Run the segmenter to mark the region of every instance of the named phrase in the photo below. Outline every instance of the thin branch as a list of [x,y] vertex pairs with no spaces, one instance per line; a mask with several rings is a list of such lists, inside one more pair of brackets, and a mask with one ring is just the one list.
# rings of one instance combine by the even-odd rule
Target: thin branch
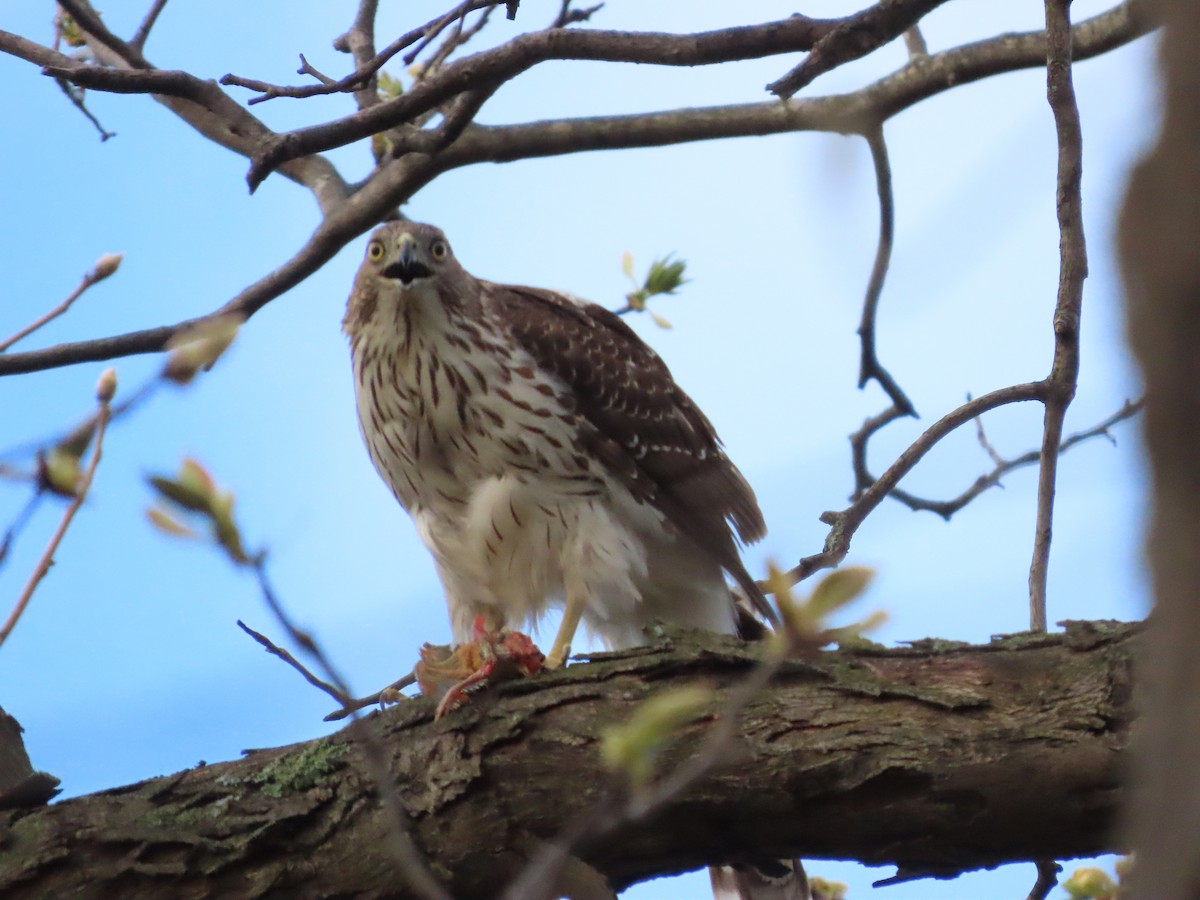
[[[454,9],[406,33],[367,61],[360,61],[356,55],[356,70],[343,78],[330,84],[291,86],[278,85],[230,74],[223,76],[219,82],[224,85],[242,87],[263,94],[248,101],[251,105],[279,97],[304,98],[340,92],[358,91],[395,55],[423,38],[433,28],[442,29],[459,15],[481,8],[495,5],[495,0],[467,0]],[[351,37],[369,15],[373,27],[375,3],[361,5],[353,28],[334,43],[339,49],[352,48]]]
[[802,559],[788,574],[793,581],[800,581],[821,569],[838,565],[848,553],[853,535],[865,519],[894,489],[897,483],[942,439],[957,428],[989,410],[1012,403],[1043,399],[1045,388],[1044,382],[1032,382],[1002,388],[969,401],[941,418],[916,439],[868,489],[844,510],[825,512],[820,520],[830,526],[823,551]]
[[297,74],[308,74],[315,78],[320,82],[327,85],[334,83],[334,80],[325,75],[310,64],[302,52],[299,56],[301,67],[297,70]]
[[329,695],[338,703],[345,707],[349,706],[349,698],[335,686],[317,676],[301,663],[288,651],[275,644],[262,634],[252,629],[239,619],[236,623],[238,627],[255,640],[270,653],[282,660],[301,674],[310,684]]
[[87,0],[58,0],[58,6],[65,12],[86,32],[134,68],[149,68],[148,64],[140,49],[126,42],[111,32],[104,24],[99,15]]
[[99,134],[102,143],[116,136],[116,132],[111,132],[106,129],[95,115],[88,109],[84,97],[84,89],[72,85],[66,78],[56,77],[56,83],[70,101],[93,126]]
[[1046,381],[1045,410],[1033,556],[1029,576],[1031,631],[1046,630],[1046,592],[1058,456],[1066,410],[1075,394],[1079,369],[1079,328],[1087,260],[1081,200],[1082,144],[1080,121],[1072,83],[1072,34],[1069,15],[1071,0],[1046,0],[1048,98],[1054,117],[1058,141],[1057,212],[1060,234],[1060,277],[1053,323],[1055,347],[1051,372]]
[[915,24],[903,33],[903,38],[905,46],[911,60],[915,58],[928,56],[928,47],[919,26]]
[[[46,494],[44,490],[35,490],[9,526],[0,542],[0,566],[4,563],[16,538],[23,529]],[[0,464],[0,474],[3,474],[4,466]]]
[[1058,875],[1063,869],[1054,859],[1036,860],[1037,872],[1037,878],[1026,900],[1047,900],[1051,892],[1058,883]]
[[[455,9],[448,12],[430,26],[419,42],[403,58],[404,65],[412,65],[420,54],[448,27],[452,24],[456,26],[456,33],[461,34],[465,17],[473,8],[477,9],[482,8],[487,13],[496,6],[498,2],[491,2],[484,4],[473,4],[469,2],[463,2]],[[446,43],[452,46],[456,42],[453,34]]]
[[58,345],[38,351],[0,355],[0,376],[41,370],[79,363],[162,351],[173,337],[216,317],[233,313],[249,318],[269,302],[301,282],[334,256],[346,243],[373,227],[403,200],[442,171],[430,159],[409,157],[388,164],[355,195],[353,202],[341,205],[324,219],[310,238],[291,259],[242,291],[225,305],[209,314],[170,325],[99,339]]
[[[984,425],[983,418],[981,417],[976,419],[976,433],[977,441],[988,456],[996,466],[1003,466],[1006,462],[996,449],[987,436]],[[966,400],[970,400],[969,394]]]
[[378,0],[361,0],[354,21],[349,30],[334,41],[334,49],[351,54],[359,80],[359,87],[354,91],[356,103],[360,110],[378,104],[381,100],[377,93],[376,69],[365,76],[361,74],[375,57],[375,22],[378,6]]
[[[4,644],[25,611],[36,589],[48,572],[54,561],[54,557],[70,525],[85,499],[93,482],[102,454],[103,439],[109,418],[112,395],[115,390],[115,375],[109,369],[101,377],[98,393],[99,411],[95,442],[90,462],[76,487],[75,496],[64,512],[62,519],[25,585],[8,617],[0,629],[0,647]],[[111,390],[107,384],[111,380]]]
[[[457,21],[455,29],[423,65],[421,77],[422,79],[439,70],[451,54],[466,44],[486,27],[492,13],[497,8],[493,5],[482,10],[476,20],[469,28],[465,26],[465,15]],[[415,51],[410,56],[415,55]]]
[[153,5],[140,24],[130,42],[130,46],[138,51],[142,51],[151,31],[159,16],[165,7],[167,0],[154,0]]
[[[995,464],[991,471],[979,476],[974,483],[958,496],[948,500],[933,500],[914,495],[897,488],[890,493],[890,497],[915,511],[930,511],[947,520],[987,490],[1000,485],[1003,477],[1018,469],[1039,463],[1042,450],[1032,450],[1012,459],[1005,459],[987,444],[985,436],[981,441]],[[1144,398],[1136,401],[1127,401],[1114,413],[1093,427],[1073,434],[1063,440],[1059,447],[1060,456],[1084,441],[1103,436],[1115,442],[1108,428],[1139,413],[1144,405]],[[982,417],[975,421],[982,435]]]
[[119,255],[107,255],[91,270],[84,275],[79,284],[62,302],[39,318],[0,343],[0,355],[13,345],[63,314],[92,286],[112,275],[120,261]]
[[839,21],[834,29],[820,39],[803,61],[783,77],[767,86],[767,90],[784,99],[788,99],[819,76],[848,62],[865,56],[900,36],[912,28],[927,14],[947,0],[917,0],[910,4],[880,4]]
[[561,0],[559,11],[554,20],[549,24],[548,28],[560,28],[590,20],[593,15],[605,6],[603,2],[581,9],[571,9],[572,0]]
[[867,447],[871,436],[892,421],[905,416],[916,416],[915,408],[893,377],[878,360],[875,343],[877,312],[890,260],[894,239],[894,198],[887,149],[881,126],[864,131],[874,164],[880,211],[880,232],[876,254],[865,295],[858,333],[861,342],[859,388],[863,388],[871,380],[876,381],[892,402],[891,407],[878,415],[868,418],[860,429],[851,436],[853,469],[856,481],[854,496],[858,496],[870,486],[870,477],[867,473]]
[[[142,58],[143,68],[135,67],[98,40],[89,44],[99,64],[85,63],[15,34],[0,30],[0,50],[42,67],[44,74],[90,89],[121,93],[148,93],[203,135],[217,144],[249,158],[257,144],[273,134],[264,124],[232,99],[213,82],[204,80],[184,72],[154,69]],[[279,169],[281,173],[312,191],[323,212],[329,212],[346,202],[351,189],[330,162],[318,155],[291,161]]]
[[322,721],[338,721],[361,709],[380,703],[385,694],[392,692],[397,692],[416,683],[416,676],[410,673],[377,692],[364,697],[340,701],[343,707],[326,715]]

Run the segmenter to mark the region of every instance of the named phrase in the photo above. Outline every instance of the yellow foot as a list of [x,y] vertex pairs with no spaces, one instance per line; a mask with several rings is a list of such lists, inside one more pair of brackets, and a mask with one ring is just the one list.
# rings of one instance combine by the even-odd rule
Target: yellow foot
[[555,644],[544,661],[543,668],[549,670],[556,670],[565,664],[570,654],[570,646]]
[[554,670],[563,666],[570,654],[570,646],[580,621],[584,605],[582,593],[569,592],[563,618],[551,649],[545,660],[544,668]]

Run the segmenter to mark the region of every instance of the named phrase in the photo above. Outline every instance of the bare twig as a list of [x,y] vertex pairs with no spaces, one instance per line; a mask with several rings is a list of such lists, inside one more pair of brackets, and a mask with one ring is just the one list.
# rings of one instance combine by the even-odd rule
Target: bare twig
[[928,57],[928,48],[919,26],[915,24],[905,31],[903,35],[905,46],[911,60],[921,57]]
[[1008,404],[1042,399],[1044,390],[1043,382],[1033,382],[1001,388],[969,401],[941,418],[931,426],[899,456],[885,472],[845,510],[825,512],[820,520],[830,526],[823,551],[803,559],[787,574],[795,581],[800,581],[821,569],[838,565],[848,553],[853,534],[873,509],[894,491],[896,484],[938,443],[949,433],[987,411]]
[[[448,27],[453,24],[457,34],[461,34],[466,15],[473,9],[484,9],[485,14],[482,18],[486,21],[487,14],[498,4],[494,2],[483,4],[473,4],[469,2],[464,2],[454,9],[448,12],[430,26],[416,46],[402,57],[405,65],[412,65],[421,53]],[[452,48],[455,44],[455,35],[454,32],[445,44]]]
[[[334,41],[334,49],[351,54],[356,72],[364,72],[375,56],[375,22],[378,6],[378,0],[360,0],[358,10],[350,29]],[[358,88],[354,91],[356,103],[360,110],[381,102],[378,95],[376,77],[378,66],[367,76],[358,75],[360,80]]]
[[310,64],[302,52],[299,56],[301,67],[297,70],[297,74],[309,74],[323,84],[327,85],[335,83],[333,79],[325,75]]
[[[368,60],[360,61],[356,52],[356,71],[335,82],[328,84],[293,86],[277,85],[228,73],[220,79],[220,84],[241,87],[263,94],[248,101],[251,105],[279,97],[304,98],[339,92],[359,91],[392,57],[421,39],[432,29],[442,30],[458,16],[477,9],[495,5],[495,0],[466,0],[454,9],[406,33]],[[336,45],[341,49],[352,49],[352,37],[369,17],[372,32],[376,3],[362,4],[351,31],[341,37]]]
[[856,482],[854,496],[858,496],[870,486],[871,480],[867,470],[867,445],[872,435],[897,418],[917,415],[913,405],[896,381],[878,360],[875,344],[876,315],[890,259],[894,238],[894,203],[887,149],[881,126],[865,130],[864,135],[870,148],[875,169],[880,212],[880,233],[876,254],[865,295],[858,333],[861,342],[859,388],[863,388],[870,380],[876,381],[892,401],[891,407],[878,415],[869,418],[851,437],[853,468]]
[[[1003,477],[1018,469],[1038,463],[1041,458],[1041,450],[1032,450],[1011,459],[1005,459],[986,442],[986,437],[981,437],[981,441],[995,464],[992,470],[978,477],[973,484],[956,497],[946,500],[933,500],[917,496],[899,489],[893,490],[889,496],[915,511],[930,511],[947,520],[987,490],[1000,485]],[[1073,434],[1063,440],[1059,448],[1060,456],[1078,444],[1096,437],[1107,437],[1110,441],[1114,440],[1109,432],[1110,427],[1139,413],[1145,404],[1143,399],[1136,401],[1126,401],[1119,410],[1093,427]],[[981,418],[976,420],[981,436],[983,427]]]
[[76,288],[62,302],[39,318],[0,343],[0,353],[3,353],[16,343],[68,311],[84,292],[97,283],[107,278],[115,272],[120,262],[120,255],[106,254],[90,271],[85,274]]
[[1058,875],[1062,870],[1062,866],[1052,859],[1036,861],[1037,871],[1037,878],[1026,900],[1046,900],[1058,882]]
[[312,685],[323,691],[344,707],[348,706],[348,697],[335,686],[317,676],[301,663],[288,651],[275,644],[262,634],[252,629],[239,619],[236,623],[238,627],[264,647],[268,652],[282,660],[296,670]]
[[85,101],[84,88],[73,85],[63,77],[56,77],[56,83],[71,102],[93,126],[99,134],[101,141],[104,142],[116,136],[116,132],[111,132],[106,129],[99,120],[88,108]]
[[911,29],[927,14],[947,0],[916,0],[905,4],[880,4],[839,21],[834,29],[820,39],[804,60],[786,75],[767,86],[767,90],[786,100],[821,75],[851,60],[863,57]]
[[421,78],[427,77],[431,74],[438,71],[451,54],[466,44],[486,26],[492,13],[497,7],[493,5],[482,10],[476,20],[469,28],[465,26],[465,16],[458,20],[454,29],[425,63],[421,67]]
[[337,721],[347,717],[355,711],[363,709],[381,702],[381,698],[388,692],[397,692],[416,683],[416,676],[410,673],[377,692],[361,698],[352,699],[343,703],[343,707],[330,713],[324,717],[323,721]]
[[550,23],[549,28],[560,28],[587,21],[604,6],[603,1],[590,7],[579,9],[571,9],[572,0],[561,0],[559,11],[554,20]]
[[107,370],[101,377],[97,392],[99,412],[95,441],[90,462],[78,483],[74,497],[64,512],[62,519],[25,585],[14,606],[0,630],[0,647],[4,644],[28,606],[34,592],[53,564],[55,555],[73,519],[83,503],[93,482],[102,454],[103,439],[109,416],[110,404],[116,388],[116,380],[114,370]]
[[1046,630],[1046,590],[1058,456],[1066,410],[1075,394],[1079,369],[1079,328],[1084,280],[1087,275],[1087,260],[1081,207],[1082,141],[1078,109],[1072,83],[1072,38],[1069,0],[1046,0],[1048,95],[1058,136],[1057,211],[1060,233],[1060,274],[1058,296],[1053,318],[1055,348],[1051,372],[1045,383],[1045,410],[1033,556],[1029,575],[1031,631]]
[[[4,563],[17,536],[31,517],[46,493],[41,490],[35,490],[10,525],[0,541],[0,566]],[[0,474],[4,467],[0,465]]]
[[154,0],[154,3],[138,27],[134,35],[129,42],[131,46],[140,52],[144,49],[144,45],[158,17],[165,7],[167,0]]
[[[1006,462],[996,449],[987,436],[984,425],[983,417],[976,418],[976,431],[977,441],[988,456],[997,467],[1005,465]],[[971,399],[968,394],[967,401]]]
[[85,31],[128,63],[135,68],[150,68],[148,63],[142,54],[141,49],[126,42],[111,32],[105,25],[88,0],[58,0],[58,6],[65,12]]

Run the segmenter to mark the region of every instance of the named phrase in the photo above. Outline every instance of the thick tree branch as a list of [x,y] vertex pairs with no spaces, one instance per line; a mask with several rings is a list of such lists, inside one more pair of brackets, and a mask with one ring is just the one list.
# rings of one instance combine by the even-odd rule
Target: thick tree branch
[[[925,641],[909,649],[824,653],[814,663],[792,663],[749,711],[739,731],[737,758],[668,805],[655,820],[631,825],[616,839],[586,848],[583,859],[619,888],[644,878],[767,853],[897,864],[909,871],[944,874],[1016,860],[1091,855],[1114,848],[1111,832],[1132,711],[1130,672],[1136,626],[1077,622],[1065,634],[1012,638],[982,648]],[[394,870],[380,846],[388,827],[363,762],[363,749],[349,732],[252,756],[1,818],[0,891],[12,898],[67,896],[79,891],[118,892],[124,899],[189,894],[261,896],[302,889],[309,897],[397,893]],[[388,751],[403,803],[416,814],[416,838],[455,898],[493,897],[579,811],[612,789],[596,745],[606,725],[625,720],[632,705],[667,686],[699,681],[716,687],[716,710],[753,662],[745,645],[709,636],[701,650],[681,635],[676,645],[609,655],[557,674],[506,684],[438,723],[431,722],[432,702],[416,700],[372,716],[368,723]],[[719,723],[709,718],[691,725],[664,758],[665,771],[685,764],[698,741]]]

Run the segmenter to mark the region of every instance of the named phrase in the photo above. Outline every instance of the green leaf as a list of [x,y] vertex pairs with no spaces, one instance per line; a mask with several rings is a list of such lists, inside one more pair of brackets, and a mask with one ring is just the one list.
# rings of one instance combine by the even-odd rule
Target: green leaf
[[400,96],[404,93],[404,87],[401,81],[384,71],[379,71],[377,75],[377,88],[379,96],[384,100],[394,99]]
[[663,294],[672,294],[687,281],[682,277],[686,267],[685,260],[673,260],[669,255],[653,262],[644,283],[643,289],[647,297]]
[[627,722],[607,728],[602,735],[601,753],[607,767],[614,772],[624,773],[632,786],[638,787],[647,783],[654,774],[657,759],[663,749],[682,727],[700,716],[712,700],[712,690],[693,685],[661,692],[650,698],[637,707]]

